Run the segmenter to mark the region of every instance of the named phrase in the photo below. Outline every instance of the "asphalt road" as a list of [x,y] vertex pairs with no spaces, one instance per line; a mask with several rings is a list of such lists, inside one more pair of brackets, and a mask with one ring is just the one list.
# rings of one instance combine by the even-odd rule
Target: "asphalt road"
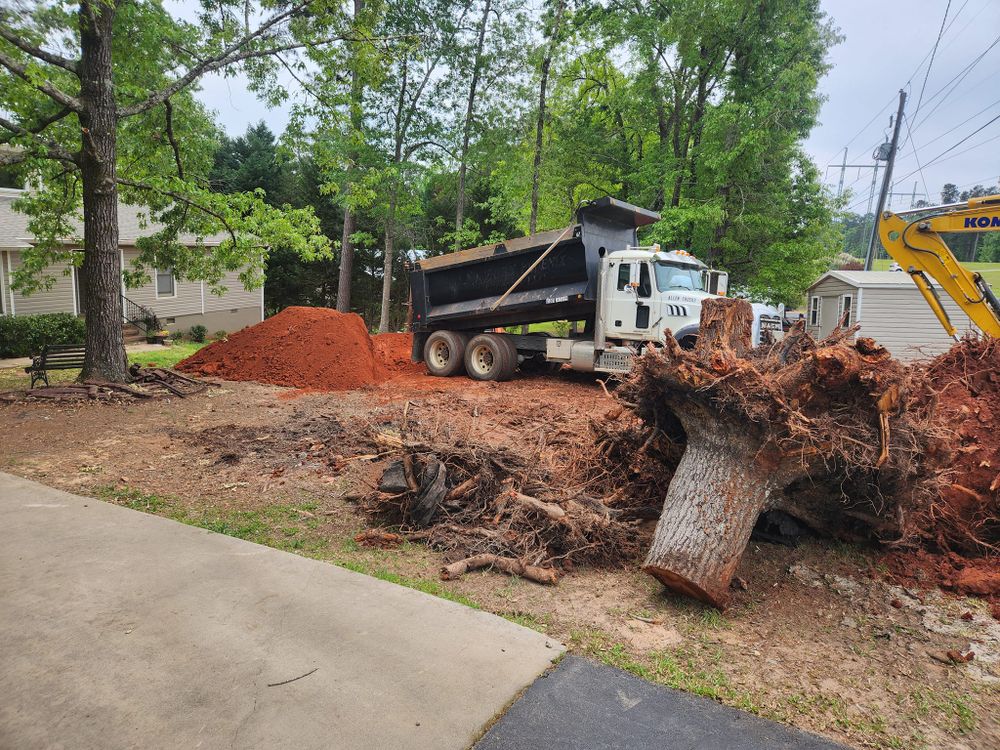
[[543,678],[537,680],[476,745],[475,750],[658,750],[848,750],[840,744],[724,706],[711,700],[646,682],[622,671],[578,657],[568,656]]

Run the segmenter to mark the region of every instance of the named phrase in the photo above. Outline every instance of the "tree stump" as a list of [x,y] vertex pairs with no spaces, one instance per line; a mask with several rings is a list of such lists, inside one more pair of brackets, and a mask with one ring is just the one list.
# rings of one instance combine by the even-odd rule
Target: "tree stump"
[[[675,470],[643,569],[672,589],[724,609],[729,600],[729,586],[759,515],[777,504],[794,515],[795,500],[784,495],[785,487],[815,472],[839,479],[861,473],[868,486],[891,454],[889,443],[889,418],[905,382],[903,368],[869,340],[847,341],[855,329],[840,331],[817,343],[801,329],[793,331],[789,341],[754,350],[750,348],[751,305],[741,300],[719,299],[704,302],[698,343],[693,351],[686,351],[669,335],[663,350],[648,350],[619,394],[648,423],[655,427],[678,420],[686,433],[685,450]],[[894,457],[903,464],[919,446],[905,422],[892,428],[904,438]],[[808,518],[822,517],[809,507]]]

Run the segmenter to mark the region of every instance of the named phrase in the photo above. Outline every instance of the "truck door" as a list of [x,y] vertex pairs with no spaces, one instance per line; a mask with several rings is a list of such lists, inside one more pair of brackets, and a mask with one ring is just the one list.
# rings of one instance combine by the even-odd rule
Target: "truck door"
[[652,295],[652,280],[648,263],[635,261],[611,261],[606,283],[604,311],[606,337],[611,338],[642,339],[650,325],[650,299]]

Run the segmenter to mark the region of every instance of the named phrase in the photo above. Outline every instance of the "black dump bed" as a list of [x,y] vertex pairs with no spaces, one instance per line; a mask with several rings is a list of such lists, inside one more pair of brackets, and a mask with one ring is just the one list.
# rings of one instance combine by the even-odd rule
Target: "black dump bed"
[[577,212],[578,223],[494,311],[491,307],[565,230],[555,230],[417,261],[410,275],[413,309],[413,331],[424,332],[440,329],[480,331],[488,328],[565,319],[578,320],[593,317],[597,292],[598,260],[606,253],[637,245],[636,228],[659,220],[659,214],[607,197],[585,204]]

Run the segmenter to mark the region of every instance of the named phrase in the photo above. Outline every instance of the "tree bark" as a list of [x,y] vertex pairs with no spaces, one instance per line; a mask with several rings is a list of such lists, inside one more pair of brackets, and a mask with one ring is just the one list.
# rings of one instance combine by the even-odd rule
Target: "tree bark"
[[86,354],[80,378],[122,383],[129,380],[123,336],[122,275],[118,223],[118,200],[116,176],[117,107],[114,93],[112,54],[112,30],[115,12],[115,4],[84,1],[80,6],[81,58],[80,64],[81,96],[84,110],[80,115],[82,146],[80,160],[84,215],[84,257],[81,271],[87,292],[86,331]]
[[354,250],[351,238],[355,230],[355,219],[353,211],[350,207],[346,205],[344,215],[342,235],[336,308],[340,312],[350,312],[351,290]]
[[555,19],[551,31],[549,44],[544,58],[541,63],[538,106],[534,151],[532,179],[531,206],[529,225],[529,234],[536,234],[538,212],[540,175],[546,106],[547,85],[552,61],[558,41],[561,28],[562,17],[565,9],[565,0],[558,0]]
[[489,16],[492,5],[492,0],[485,0],[482,17],[479,25],[476,51],[474,59],[473,72],[469,88],[460,157],[457,192],[456,223],[456,232],[455,251],[461,249],[461,233],[464,222],[464,216],[468,150],[471,137],[471,131],[474,114],[475,101],[482,67],[482,56]]
[[687,433],[686,449],[670,484],[651,547],[642,568],[674,591],[699,599],[719,608],[724,608],[728,602],[729,586],[759,514],[776,502],[782,488],[790,482],[785,473],[761,460],[761,438],[749,431],[745,423],[729,423],[707,410],[694,408],[686,401],[675,411]]
[[[355,165],[356,153],[348,153],[349,167],[347,193],[348,201],[345,205],[336,309],[341,312],[351,312],[351,294],[354,251],[352,236],[355,230],[355,214],[349,203],[350,181]],[[353,131],[351,140],[362,127],[361,109],[362,85],[358,69],[358,61],[352,57],[351,64],[350,123]],[[364,9],[364,0],[353,0],[354,15],[353,19],[355,28]]]

